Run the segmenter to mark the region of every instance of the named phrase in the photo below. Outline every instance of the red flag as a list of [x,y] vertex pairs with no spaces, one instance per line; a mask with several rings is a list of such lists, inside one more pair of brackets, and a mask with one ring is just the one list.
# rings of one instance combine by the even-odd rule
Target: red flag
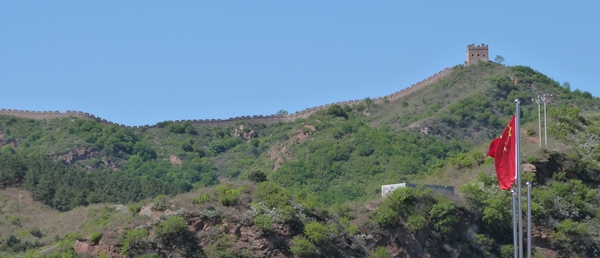
[[487,155],[495,159],[495,167],[498,180],[501,190],[509,190],[514,182],[516,173],[515,168],[515,161],[516,143],[515,138],[517,135],[515,131],[515,116],[513,116],[500,137],[493,140],[490,145]]

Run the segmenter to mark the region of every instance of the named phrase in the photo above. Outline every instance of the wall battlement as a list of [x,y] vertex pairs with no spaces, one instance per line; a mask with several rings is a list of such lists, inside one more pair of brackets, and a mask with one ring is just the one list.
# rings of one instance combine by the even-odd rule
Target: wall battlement
[[[200,127],[208,127],[234,125],[238,122],[246,121],[251,122],[268,123],[281,122],[291,122],[298,118],[307,118],[311,115],[320,110],[324,110],[333,105],[357,105],[365,100],[351,100],[349,101],[344,101],[327,104],[305,109],[294,114],[282,115],[259,115],[235,117],[227,119],[204,119],[182,120],[175,120],[174,123],[180,123],[188,121],[194,125]],[[0,109],[0,115],[6,115],[26,118],[51,120],[56,118],[75,117],[83,119],[94,120],[107,125],[114,125],[125,128],[137,129],[140,128],[152,128],[157,126],[155,125],[131,126],[115,123],[101,118],[85,112],[68,110],[62,114],[60,111],[36,111],[9,109]],[[449,74],[453,68],[445,68],[439,72],[406,88],[389,95],[372,99],[375,104],[379,104],[388,101],[392,101],[404,96],[408,95],[428,85]]]
[[479,45],[471,44],[467,46],[467,51],[470,50],[487,50],[489,49],[488,45],[481,43],[483,44]]

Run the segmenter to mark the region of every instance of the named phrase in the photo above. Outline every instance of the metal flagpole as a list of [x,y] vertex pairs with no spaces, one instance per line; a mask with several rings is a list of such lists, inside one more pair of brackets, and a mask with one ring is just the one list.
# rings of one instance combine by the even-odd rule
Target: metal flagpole
[[519,221],[518,225],[519,253],[519,257],[523,258],[523,250],[522,246],[523,242],[523,227],[522,214],[521,183],[520,160],[520,117],[519,106],[520,102],[519,99],[515,99],[516,112],[515,113],[516,118],[515,119],[515,169],[517,180],[517,186],[518,208],[518,217]]
[[511,190],[512,202],[513,230],[513,239],[514,253],[514,257],[517,258],[518,256],[518,251],[517,232],[517,220],[516,201],[516,195],[515,190]]
[[531,186],[532,186],[531,182],[527,182],[526,184],[527,188],[527,257],[531,257]]

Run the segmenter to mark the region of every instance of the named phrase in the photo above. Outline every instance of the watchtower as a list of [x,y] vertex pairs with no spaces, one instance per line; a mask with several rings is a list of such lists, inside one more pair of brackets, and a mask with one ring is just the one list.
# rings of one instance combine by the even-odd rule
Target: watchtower
[[465,64],[467,65],[476,64],[478,61],[489,62],[488,47],[489,46],[482,43],[483,44],[479,45],[471,44],[467,46],[466,55],[466,59]]

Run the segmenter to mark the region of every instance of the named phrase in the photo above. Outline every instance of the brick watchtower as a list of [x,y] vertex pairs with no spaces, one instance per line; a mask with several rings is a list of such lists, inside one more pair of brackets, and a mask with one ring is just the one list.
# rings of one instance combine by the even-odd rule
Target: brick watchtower
[[465,64],[467,65],[476,64],[478,61],[489,62],[488,47],[489,46],[482,43],[481,45],[477,45],[473,44],[467,46],[466,55],[466,59]]

